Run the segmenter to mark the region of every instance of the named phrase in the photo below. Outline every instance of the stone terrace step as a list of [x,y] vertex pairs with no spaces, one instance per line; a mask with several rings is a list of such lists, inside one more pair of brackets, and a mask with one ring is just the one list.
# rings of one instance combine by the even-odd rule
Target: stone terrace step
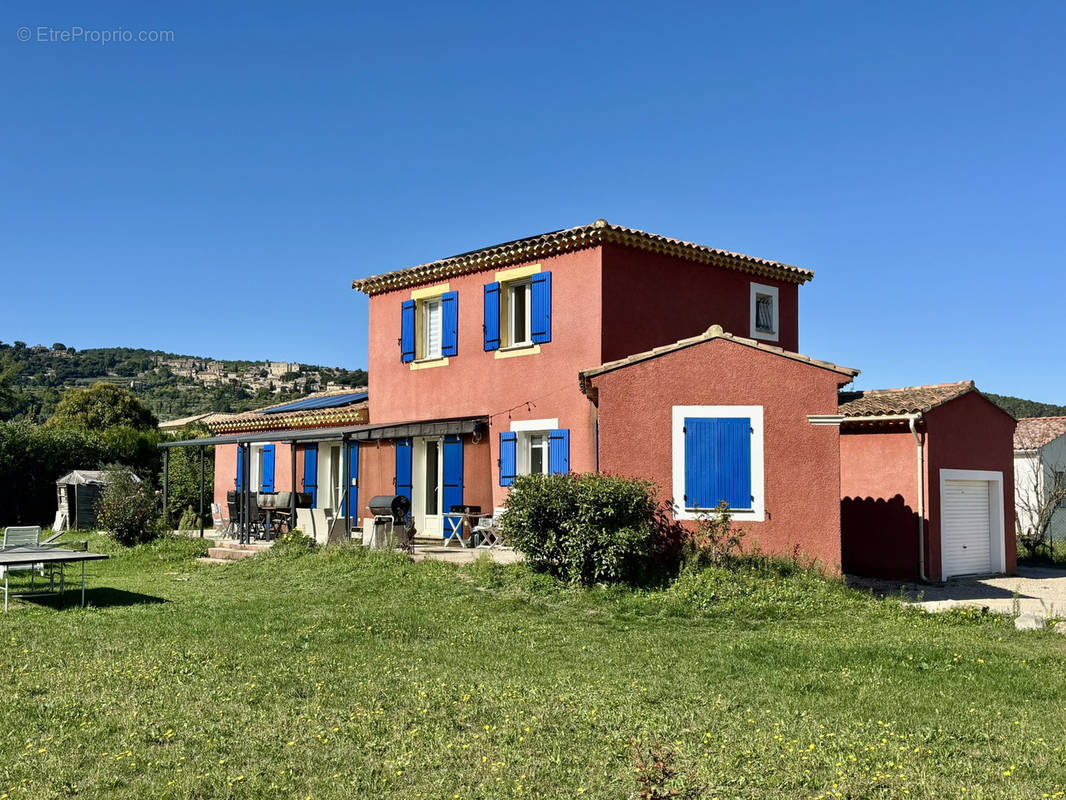
[[210,558],[229,561],[236,561],[260,555],[266,548],[248,548],[248,549],[237,547],[212,547],[208,549],[208,555]]
[[220,548],[252,551],[261,552],[268,549],[272,546],[272,542],[253,542],[242,544],[234,540],[225,540],[217,543],[216,547]]
[[195,560],[199,563],[215,565],[226,565],[235,563],[233,560],[208,557],[200,557]]

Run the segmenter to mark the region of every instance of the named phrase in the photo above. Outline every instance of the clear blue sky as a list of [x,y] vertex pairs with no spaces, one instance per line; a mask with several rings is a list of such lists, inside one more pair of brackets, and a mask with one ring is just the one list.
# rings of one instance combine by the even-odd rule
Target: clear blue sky
[[[863,370],[857,385],[864,388],[971,379],[989,391],[1066,404],[1066,369],[1062,361],[1066,153],[1066,4],[1059,2],[794,3],[426,4],[212,3],[6,3],[0,13],[0,70],[4,113],[0,122],[0,268],[3,280],[0,340],[76,346],[136,346],[228,358],[292,360],[357,368],[366,365],[366,299],[349,288],[352,279],[527,235],[606,218],[617,223],[813,268],[817,278],[801,289],[801,350]],[[60,33],[76,26],[86,30],[173,30],[167,43],[39,42],[40,26]]]

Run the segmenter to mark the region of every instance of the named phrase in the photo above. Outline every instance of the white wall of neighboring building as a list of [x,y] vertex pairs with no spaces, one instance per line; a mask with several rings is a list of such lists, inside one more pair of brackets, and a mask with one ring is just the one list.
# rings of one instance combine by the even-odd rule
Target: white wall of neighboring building
[[[1054,472],[1066,472],[1066,435],[1057,438],[1035,452],[1015,451],[1014,465],[1016,500],[1016,522],[1019,533],[1023,533],[1032,526],[1031,511],[1041,498],[1045,497],[1054,485]],[[1057,541],[1066,540],[1066,508],[1059,508],[1052,518],[1050,529],[1052,538]]]

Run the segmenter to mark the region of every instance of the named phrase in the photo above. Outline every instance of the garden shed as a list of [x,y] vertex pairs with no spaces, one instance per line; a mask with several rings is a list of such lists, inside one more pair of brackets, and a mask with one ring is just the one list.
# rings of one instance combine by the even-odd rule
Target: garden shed
[[97,527],[95,502],[102,489],[107,483],[106,472],[95,470],[73,470],[57,480],[57,514],[53,526],[53,530],[89,530]]
[[977,391],[972,381],[958,383],[840,393],[841,501],[842,562],[845,572],[909,580],[942,581],[957,575],[1015,573],[1013,442],[1016,420]]

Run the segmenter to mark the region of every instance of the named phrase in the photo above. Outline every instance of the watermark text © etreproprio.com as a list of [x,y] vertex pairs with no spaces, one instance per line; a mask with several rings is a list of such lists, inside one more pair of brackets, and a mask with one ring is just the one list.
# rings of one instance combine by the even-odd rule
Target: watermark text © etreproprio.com
[[62,27],[44,26],[21,26],[16,31],[16,39],[21,42],[42,43],[50,44],[60,43],[115,44],[138,43],[171,43],[175,41],[174,30],[133,30],[122,28],[106,29],[77,26]]

